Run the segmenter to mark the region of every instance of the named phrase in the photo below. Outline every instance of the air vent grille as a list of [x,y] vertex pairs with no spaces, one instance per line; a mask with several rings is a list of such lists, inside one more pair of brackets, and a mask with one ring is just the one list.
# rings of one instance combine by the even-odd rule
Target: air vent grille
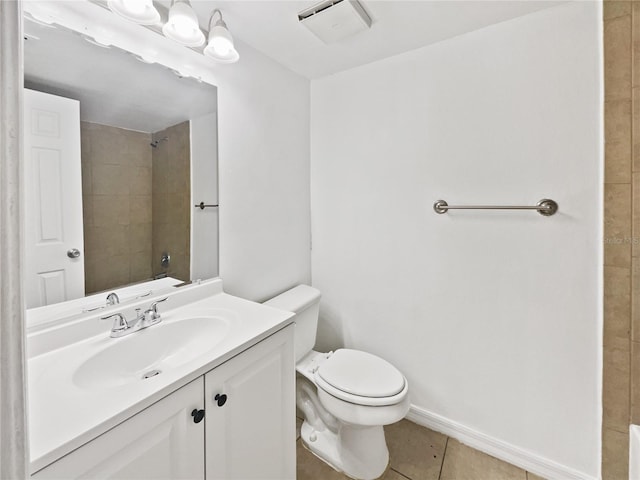
[[306,27],[323,42],[329,44],[334,43],[346,38],[367,30],[371,27],[372,21],[360,3],[356,0],[328,0],[298,13],[298,18],[301,24]]
[[303,11],[298,14],[299,21],[303,20],[319,13],[345,0],[331,0],[329,1],[323,2]]

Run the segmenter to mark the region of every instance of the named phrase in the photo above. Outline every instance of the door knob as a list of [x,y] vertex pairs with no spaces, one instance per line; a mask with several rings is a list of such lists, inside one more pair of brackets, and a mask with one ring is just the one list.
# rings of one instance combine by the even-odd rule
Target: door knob
[[67,251],[67,256],[70,258],[76,258],[80,257],[81,253],[80,252],[77,248],[73,248]]
[[226,403],[227,399],[227,395],[225,394],[216,394],[214,398],[214,401],[216,401],[218,406],[221,407]]

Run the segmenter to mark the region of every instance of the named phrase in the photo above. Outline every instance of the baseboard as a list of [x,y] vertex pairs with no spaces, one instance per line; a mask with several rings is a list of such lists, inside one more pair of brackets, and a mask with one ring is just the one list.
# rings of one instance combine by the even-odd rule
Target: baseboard
[[556,480],[598,480],[594,477],[558,463],[477,431],[439,415],[412,405],[406,419],[451,437],[469,446],[528,471],[543,478]]

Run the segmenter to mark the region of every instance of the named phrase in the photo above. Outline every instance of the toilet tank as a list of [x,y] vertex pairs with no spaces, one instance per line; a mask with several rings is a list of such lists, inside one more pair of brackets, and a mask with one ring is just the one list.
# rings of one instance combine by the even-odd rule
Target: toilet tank
[[295,323],[295,335],[294,346],[296,361],[297,362],[314,348],[316,338],[319,310],[319,303],[321,296],[320,291],[312,287],[305,285],[299,285],[265,302],[263,304],[279,309],[294,312],[296,315],[294,319]]

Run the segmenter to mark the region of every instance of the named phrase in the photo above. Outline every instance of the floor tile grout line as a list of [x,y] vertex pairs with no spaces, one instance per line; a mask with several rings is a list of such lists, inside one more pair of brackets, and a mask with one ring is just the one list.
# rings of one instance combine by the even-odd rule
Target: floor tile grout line
[[446,437],[445,448],[443,454],[439,472],[438,479],[439,480],[441,479],[441,477],[445,460],[448,446],[448,444],[450,437],[448,436]]
[[394,472],[401,476],[401,477],[405,478],[409,480],[413,480],[411,478],[407,476],[395,469],[390,467],[389,469]]

